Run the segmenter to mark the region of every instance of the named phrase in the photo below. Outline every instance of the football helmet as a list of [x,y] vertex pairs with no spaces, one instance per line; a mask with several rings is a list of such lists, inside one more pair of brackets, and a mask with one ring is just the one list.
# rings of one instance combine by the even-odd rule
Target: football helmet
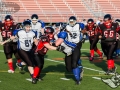
[[13,25],[13,19],[11,15],[6,15],[5,18],[5,22],[4,20],[5,26],[8,26],[9,27]]
[[48,26],[47,28],[46,26],[44,32],[47,37],[48,35],[48,37],[51,41],[54,37],[54,33],[53,35],[54,32],[54,29],[52,27]]
[[27,20],[23,22],[23,26],[31,26],[31,25],[30,21]]
[[69,24],[70,26],[74,26],[76,24],[77,20],[75,16],[71,16],[69,19]]
[[38,21],[38,15],[37,14],[33,14],[31,17],[31,20],[33,24],[36,24]]
[[112,17],[110,14],[106,14],[104,17],[104,25],[108,28],[110,28],[111,27]]

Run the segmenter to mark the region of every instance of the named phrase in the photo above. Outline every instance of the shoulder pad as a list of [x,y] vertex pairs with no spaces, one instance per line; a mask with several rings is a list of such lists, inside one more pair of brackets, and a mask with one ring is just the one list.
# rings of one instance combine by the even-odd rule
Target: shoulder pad
[[67,32],[63,31],[62,31],[58,34],[58,38],[60,38],[64,39],[68,36]]
[[15,29],[13,32],[14,37],[16,34],[17,36],[18,31],[21,31],[19,29]]

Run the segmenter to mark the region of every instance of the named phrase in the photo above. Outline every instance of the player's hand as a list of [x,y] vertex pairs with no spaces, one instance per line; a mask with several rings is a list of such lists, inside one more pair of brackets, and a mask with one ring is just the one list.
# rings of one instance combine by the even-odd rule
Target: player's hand
[[6,43],[4,42],[0,42],[0,45],[4,45]]
[[82,38],[81,42],[84,43],[85,42],[85,38]]
[[103,37],[100,35],[99,38],[100,39]]
[[56,50],[61,52],[66,48],[64,46],[58,46]]

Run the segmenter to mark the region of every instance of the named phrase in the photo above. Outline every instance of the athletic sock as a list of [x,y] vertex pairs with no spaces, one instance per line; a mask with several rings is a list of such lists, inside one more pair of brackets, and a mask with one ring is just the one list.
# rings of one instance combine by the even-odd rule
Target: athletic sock
[[112,60],[112,68],[114,68],[115,67],[114,62],[114,60]]
[[78,82],[80,79],[80,68],[78,67],[74,69],[73,68],[73,73],[75,77],[75,78]]
[[112,69],[113,65],[113,60],[109,59],[111,60],[107,60],[107,63],[108,69]]
[[93,57],[94,57],[94,49],[90,50],[90,56]]
[[98,49],[94,51],[98,53],[98,55],[102,55],[102,52]]
[[14,71],[13,64],[12,62],[8,62],[9,69]]
[[18,58],[17,63],[21,63],[21,60],[19,59]]
[[34,71],[33,78],[36,78],[38,76],[40,69],[39,67],[34,67]]

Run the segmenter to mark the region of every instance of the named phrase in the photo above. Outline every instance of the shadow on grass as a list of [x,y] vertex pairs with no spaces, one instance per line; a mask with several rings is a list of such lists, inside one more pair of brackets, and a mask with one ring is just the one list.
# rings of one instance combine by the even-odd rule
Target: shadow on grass
[[65,68],[65,65],[63,64],[60,64],[56,65],[51,65],[47,67],[43,68],[42,72],[40,72],[44,74],[41,74],[41,76],[43,79],[45,75],[46,76],[48,74],[52,74],[55,75],[53,74],[60,75],[62,76],[60,77],[64,77],[69,79],[73,79],[74,81],[74,77],[72,73],[73,72],[67,72]]

